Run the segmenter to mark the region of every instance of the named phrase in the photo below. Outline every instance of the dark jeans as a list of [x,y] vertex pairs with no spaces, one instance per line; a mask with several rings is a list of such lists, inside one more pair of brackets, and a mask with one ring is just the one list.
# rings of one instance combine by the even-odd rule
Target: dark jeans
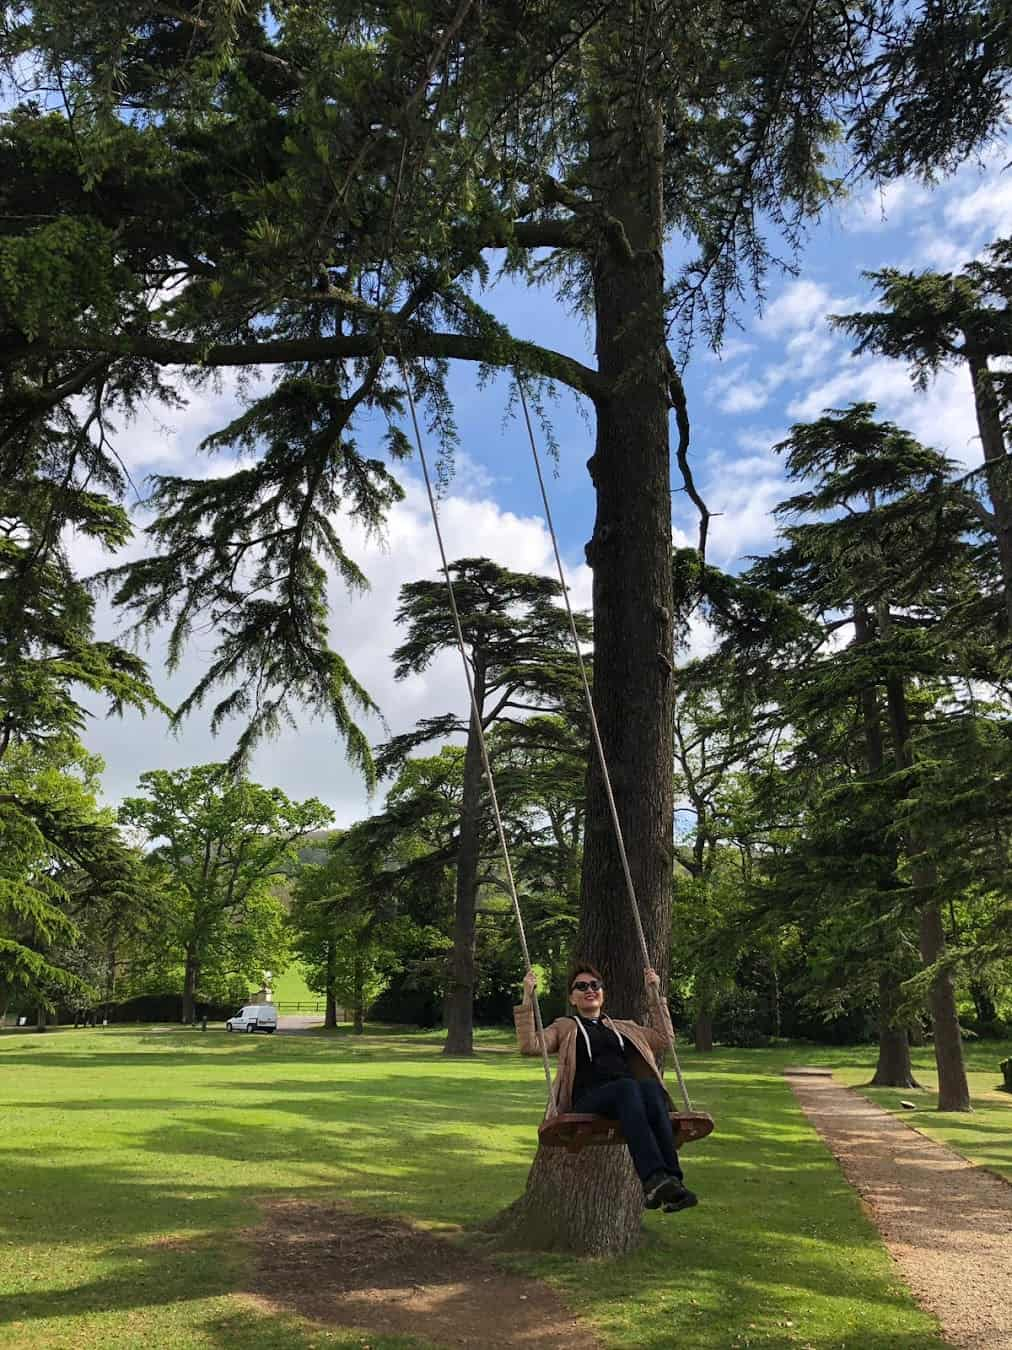
[[572,1106],[573,1112],[598,1114],[619,1121],[635,1167],[642,1182],[658,1171],[665,1170],[681,1180],[682,1174],[675,1148],[668,1103],[662,1085],[657,1080],[628,1077],[601,1084],[582,1095]]

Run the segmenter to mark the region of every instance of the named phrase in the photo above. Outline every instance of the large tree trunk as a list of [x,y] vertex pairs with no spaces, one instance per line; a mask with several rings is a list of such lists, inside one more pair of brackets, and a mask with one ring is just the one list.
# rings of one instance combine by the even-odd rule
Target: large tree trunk
[[573,1155],[561,1148],[538,1148],[529,1175],[525,1193],[487,1225],[488,1230],[499,1235],[504,1245],[530,1250],[573,1252],[589,1257],[613,1257],[628,1253],[640,1242],[642,1234],[643,1192],[626,1147],[591,1147]]
[[[614,394],[598,402],[595,450],[588,467],[598,495],[595,526],[585,554],[593,572],[594,702],[651,960],[666,981],[669,960],[673,858],[673,608],[668,361],[665,327],[661,177],[664,127],[652,102],[635,15],[623,4],[599,25],[589,55],[601,80],[590,116],[589,182],[604,226],[590,258],[596,314],[596,348],[599,371],[613,382]],[[524,1197],[503,1217],[510,1240],[521,1246],[603,1254],[626,1252],[639,1240],[642,1197],[625,1148],[590,1149],[574,1158],[538,1152]],[[590,755],[577,956],[600,967],[606,980],[608,1010],[616,1016],[641,1018],[647,1009],[643,967],[599,765]]]
[[185,959],[184,984],[182,999],[182,1023],[187,1024],[193,1024],[195,1017],[195,994],[199,970],[199,958],[193,947],[187,947]]
[[[937,973],[932,982],[929,998],[938,1081],[938,1109],[969,1111],[971,1107],[962,1049],[962,1043],[951,973],[943,970]],[[906,846],[911,862],[913,890],[919,898],[920,948],[922,960],[926,966],[934,964],[945,952],[945,937],[938,894],[937,872],[933,864],[927,859],[922,841],[912,829],[907,832]],[[897,769],[910,769],[913,763],[905,687],[902,676],[892,676],[887,682],[887,701]],[[879,622],[883,632],[887,631],[889,619],[885,606]]]
[[[447,1033],[443,1054],[453,1056],[473,1055],[473,1016],[475,985],[476,899],[478,881],[480,840],[482,765],[479,729],[471,715],[464,764],[464,775],[457,859],[454,924],[449,986],[444,1003],[444,1017]],[[479,652],[474,652],[474,691],[479,713],[483,709],[485,674]]]
[[893,969],[880,970],[878,985],[879,989],[878,1015],[879,1053],[872,1085],[905,1088],[917,1088],[921,1086],[913,1076],[907,1030],[899,1011],[901,1001],[898,977]]
[[[671,505],[666,344],[664,327],[660,197],[661,125],[644,97],[638,107],[615,107],[612,128],[600,128],[594,158],[603,167],[602,206],[622,227],[622,235],[609,234],[593,261],[598,365],[615,384],[616,394],[598,404],[595,452],[588,466],[598,494],[595,528],[585,553],[593,572],[594,702],[651,960],[664,976],[668,966],[673,855],[673,739]],[[577,953],[604,970],[609,1009],[614,1015],[640,1017],[646,1009],[643,969],[600,768],[591,755]],[[618,103],[634,97],[619,86]],[[624,59],[617,45],[614,60]]]
[[975,354],[968,346],[967,360],[972,380],[977,421],[985,463],[985,471],[1003,582],[1006,620],[1012,631],[1012,489],[999,404],[986,357]]
[[337,948],[336,941],[332,939],[327,942],[326,959],[325,1002],[325,1029],[337,1029],[337,1004],[335,991],[337,975]]
[[709,1053],[713,1051],[713,1017],[711,1011],[698,1011],[695,1019],[694,1030],[695,1047],[698,1052]]
[[[899,1011],[901,1003],[899,954],[893,945],[890,960],[889,941],[880,924],[879,939],[886,965],[880,967],[878,981],[878,1020],[879,1054],[872,1085],[906,1088],[920,1087],[913,1075],[906,1027]],[[861,691],[860,696],[867,768],[872,776],[879,777],[883,774],[885,763],[879,692],[875,685],[867,685]],[[870,614],[859,603],[854,609],[855,643],[862,646],[871,640]],[[896,872],[896,850],[887,833],[890,822],[884,820],[880,851],[891,874]],[[874,908],[877,916],[881,921],[883,905],[875,901]]]
[[[946,969],[936,974],[932,982],[929,999],[933,1025],[935,1058],[939,1082],[938,1109],[945,1111],[972,1111],[964,1061],[952,974]],[[936,900],[922,906],[920,917],[920,944],[922,958],[927,966],[944,956],[945,939],[940,907]],[[934,869],[930,868],[932,875],[924,878],[925,883],[934,882]]]

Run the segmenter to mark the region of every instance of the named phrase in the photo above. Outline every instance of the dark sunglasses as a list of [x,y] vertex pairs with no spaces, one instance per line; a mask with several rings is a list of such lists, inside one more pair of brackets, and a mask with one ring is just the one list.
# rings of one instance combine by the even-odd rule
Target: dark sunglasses
[[588,981],[580,980],[574,982],[570,989],[581,992],[598,992],[603,989],[603,985],[597,980],[590,980]]

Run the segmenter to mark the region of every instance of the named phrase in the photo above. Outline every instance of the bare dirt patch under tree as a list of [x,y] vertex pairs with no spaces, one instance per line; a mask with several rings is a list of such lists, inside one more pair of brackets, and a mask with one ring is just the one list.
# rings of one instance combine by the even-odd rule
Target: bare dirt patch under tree
[[591,1350],[599,1343],[546,1284],[510,1273],[469,1250],[397,1219],[365,1215],[333,1206],[294,1200],[265,1202],[265,1225],[252,1232],[256,1262],[247,1292],[271,1304],[324,1324],[351,1326],[378,1333],[416,1336],[446,1347],[479,1346],[489,1350],[571,1350],[574,1343]]

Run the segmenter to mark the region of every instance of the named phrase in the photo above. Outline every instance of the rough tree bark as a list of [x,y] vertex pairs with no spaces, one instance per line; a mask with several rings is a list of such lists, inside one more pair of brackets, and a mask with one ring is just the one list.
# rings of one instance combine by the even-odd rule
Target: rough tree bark
[[[598,401],[595,449],[588,466],[597,494],[596,524],[585,554],[593,572],[594,700],[651,959],[662,975],[667,973],[670,941],[673,834],[672,556],[668,364],[664,316],[662,183],[663,127],[646,85],[630,72],[621,6],[613,20],[602,23],[596,53],[603,81],[592,120],[589,177],[602,218],[608,222],[590,259],[596,311],[596,348],[599,372],[614,383],[614,393]],[[521,1247],[614,1255],[632,1249],[641,1235],[642,1195],[624,1148],[590,1149],[571,1158],[561,1150],[538,1150],[524,1196],[500,1218],[504,1240]],[[592,753],[590,762],[577,955],[603,969],[609,1013],[642,1019],[646,1009],[642,956],[636,938],[600,770]]]
[[572,1155],[564,1149],[539,1147],[529,1174],[525,1193],[485,1227],[500,1238],[503,1245],[543,1251],[579,1252],[586,1257],[615,1257],[629,1252],[640,1242],[643,1191],[625,1147],[594,1147]]
[[107,949],[107,969],[104,996],[104,1011],[103,1015],[106,1020],[111,1020],[116,987],[118,969],[117,948],[114,940],[110,940]]
[[[971,1111],[972,1107],[965,1069],[953,978],[949,971],[943,969],[933,978],[929,998],[934,1037],[934,1048],[939,1084],[938,1109],[944,1111]],[[946,944],[940,906],[936,899],[922,906],[920,913],[920,945],[922,958],[926,965],[935,964],[944,954]],[[934,884],[934,868],[930,866],[930,876],[922,877],[925,889]],[[918,886],[920,869],[915,867],[914,884]]]
[[900,980],[895,971],[887,968],[880,971],[879,978],[878,1020],[879,1050],[875,1073],[871,1081],[871,1085],[905,1088],[921,1087],[913,1075],[907,1029],[899,1010],[900,1001]]
[[[595,528],[586,552],[592,570],[595,644],[594,701],[649,950],[655,966],[664,973],[668,965],[673,849],[672,549],[667,364],[664,324],[660,194],[661,128],[659,116],[630,133],[631,111],[599,134],[595,157],[608,179],[604,208],[622,227],[621,237],[604,240],[592,264],[597,315],[596,342],[600,372],[614,381],[615,394],[599,403],[595,452],[588,466],[598,495]],[[641,1018],[645,1011],[643,961],[635,933],[600,769],[593,755],[590,760],[578,947],[580,956],[602,967],[607,981],[609,1010],[613,1015]]]
[[[447,1033],[443,1054],[450,1056],[469,1056],[473,1054],[473,1012],[475,988],[476,895],[478,886],[482,779],[483,770],[480,746],[480,730],[471,714],[464,762],[462,800],[457,858],[453,943],[449,984],[444,1004],[444,1016]],[[485,671],[478,650],[473,653],[473,687],[479,714],[483,711],[485,692]]]
[[713,1017],[711,1012],[698,1012],[695,1019],[694,1032],[695,1049],[699,1052],[708,1053],[713,1051]]

